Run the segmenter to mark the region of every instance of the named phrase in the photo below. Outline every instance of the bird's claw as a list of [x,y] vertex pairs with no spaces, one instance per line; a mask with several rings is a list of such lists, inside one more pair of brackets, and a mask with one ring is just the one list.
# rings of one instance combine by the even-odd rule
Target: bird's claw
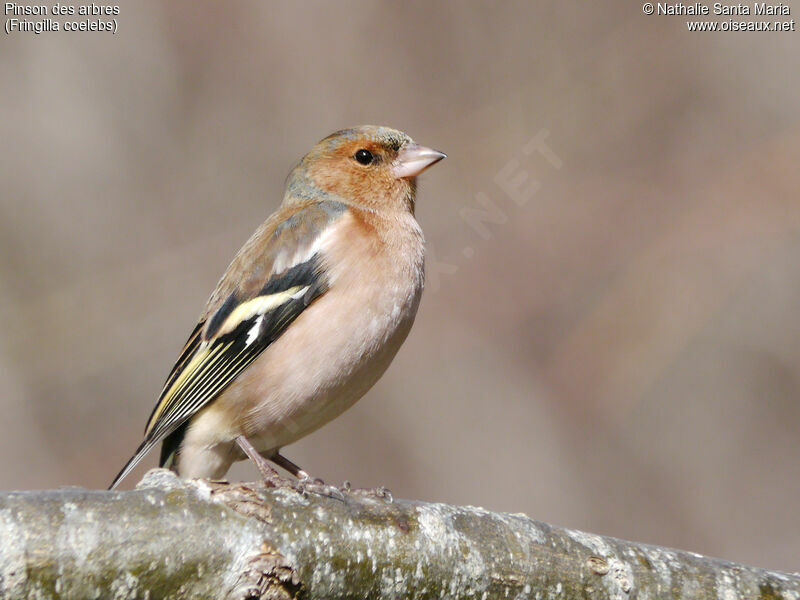
[[393,496],[390,490],[384,486],[373,488],[354,488],[350,481],[346,480],[340,487],[326,484],[322,479],[309,477],[297,479],[285,479],[277,475],[262,473],[265,487],[284,488],[291,489],[306,497],[310,494],[314,494],[338,500],[344,502],[347,495],[381,499],[389,503],[393,503]]
[[344,495],[339,488],[326,484],[320,479],[305,478],[295,481],[294,489],[305,496],[311,493],[339,500],[344,501]]
[[380,486],[375,488],[353,488],[350,481],[346,480],[339,489],[342,493],[365,497],[372,497],[384,500],[389,503],[393,503],[393,496],[390,490],[384,486]]

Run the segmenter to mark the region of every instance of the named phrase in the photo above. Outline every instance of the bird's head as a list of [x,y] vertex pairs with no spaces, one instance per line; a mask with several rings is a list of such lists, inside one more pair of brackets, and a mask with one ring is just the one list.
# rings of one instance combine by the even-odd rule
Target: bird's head
[[363,126],[336,132],[320,141],[301,161],[290,176],[287,188],[287,197],[319,197],[319,192],[365,208],[382,209],[400,208],[413,211],[417,175],[446,156],[441,152],[417,144],[405,133],[385,127]]

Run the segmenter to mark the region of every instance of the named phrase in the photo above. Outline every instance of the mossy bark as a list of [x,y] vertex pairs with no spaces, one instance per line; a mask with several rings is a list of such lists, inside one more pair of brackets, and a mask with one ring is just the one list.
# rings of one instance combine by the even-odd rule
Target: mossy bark
[[209,598],[213,599],[278,598],[350,598],[489,599],[494,598],[737,599],[750,598],[799,600],[800,575],[766,571],[675,550],[638,544],[550,526],[524,516],[494,513],[477,508],[399,501],[346,494],[343,500],[279,489],[198,481],[182,482],[166,470],[153,470],[132,492],[97,492],[75,488],[43,492],[0,493],[0,598]]

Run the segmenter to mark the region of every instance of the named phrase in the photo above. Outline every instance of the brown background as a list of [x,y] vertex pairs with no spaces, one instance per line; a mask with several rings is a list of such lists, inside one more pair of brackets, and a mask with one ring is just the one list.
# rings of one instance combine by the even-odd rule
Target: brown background
[[[364,123],[393,125],[450,155],[421,179],[418,216],[429,241],[429,283],[414,330],[389,372],[361,403],[340,419],[288,449],[286,454],[326,481],[388,486],[401,497],[473,504],[605,534],[687,549],[778,569],[800,569],[800,218],[799,33],[688,33],[683,17],[645,16],[637,2],[306,4],[165,2],[122,3],[118,34],[17,34],[0,38],[0,455],[0,488],[104,487],[136,446],[163,379],[216,280],[244,239],[277,206],[289,167],[318,139],[341,127]],[[496,183],[510,174],[538,181],[539,189],[521,206]],[[522,148],[544,130],[562,168]],[[496,206],[492,221],[470,221],[479,191]],[[231,477],[254,478],[252,466],[238,465]]]

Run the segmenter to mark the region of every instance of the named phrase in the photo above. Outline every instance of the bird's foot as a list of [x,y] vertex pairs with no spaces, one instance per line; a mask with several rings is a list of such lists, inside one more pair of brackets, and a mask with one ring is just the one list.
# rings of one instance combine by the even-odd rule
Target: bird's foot
[[288,485],[293,489],[304,495],[311,493],[344,501],[344,497],[340,490],[334,486],[327,485],[320,479],[314,478],[296,464],[276,451],[271,455],[269,459],[292,474],[297,479],[289,481]]
[[306,495],[312,493],[342,501],[346,498],[340,489],[335,486],[326,484],[320,479],[315,479],[310,477],[306,477],[293,482],[293,488],[300,493]]
[[372,488],[353,488],[349,481],[345,481],[339,489],[341,493],[357,496],[377,498],[384,500],[388,503],[393,503],[393,496],[390,490],[383,486]]
[[[276,451],[268,459],[260,454],[244,436],[238,436],[235,441],[256,466],[261,474],[266,487],[293,489],[299,493],[305,495],[311,493],[343,501],[345,500],[345,495],[350,494],[356,496],[380,498],[392,504],[393,498],[391,493],[386,487],[370,488],[353,488],[348,480],[340,487],[325,484],[321,479],[314,479],[297,465]],[[290,472],[296,479],[285,479],[271,466],[269,460]]]
[[285,478],[276,473],[271,473],[261,472],[263,482],[266,487],[282,489],[290,489],[304,496],[314,494],[343,501],[345,497],[338,487],[325,484],[322,480],[309,477],[305,477],[297,479]]
[[244,436],[239,436],[235,440],[243,452],[247,455],[257,468],[262,477],[263,482],[266,487],[279,488],[294,487],[294,481],[283,477],[272,467],[267,459],[258,452]]

